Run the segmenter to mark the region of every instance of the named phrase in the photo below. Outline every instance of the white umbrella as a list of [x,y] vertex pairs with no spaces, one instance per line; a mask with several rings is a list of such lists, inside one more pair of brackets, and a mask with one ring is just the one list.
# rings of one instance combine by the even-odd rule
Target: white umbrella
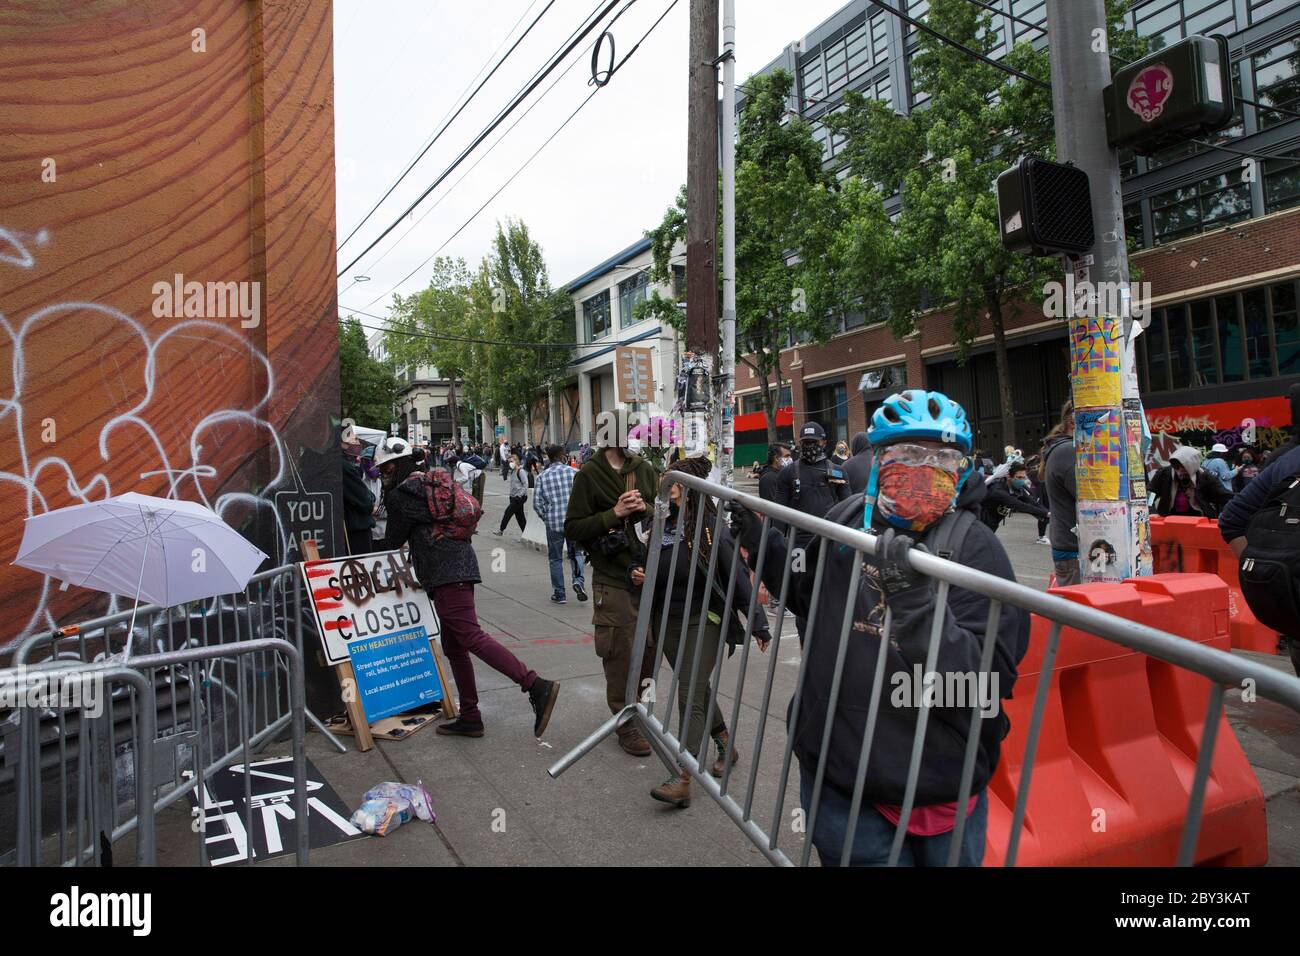
[[[267,557],[209,508],[194,502],[165,499],[132,492],[104,500],[69,507],[26,518],[23,539],[14,563],[73,584],[135,599],[137,608],[140,598],[164,607],[243,590],[252,574]],[[129,657],[135,615],[133,611],[126,652]]]

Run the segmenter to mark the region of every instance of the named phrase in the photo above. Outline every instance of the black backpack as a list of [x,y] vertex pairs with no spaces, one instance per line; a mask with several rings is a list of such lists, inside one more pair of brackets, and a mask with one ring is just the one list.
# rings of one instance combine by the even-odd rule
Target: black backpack
[[1240,558],[1239,577],[1242,594],[1254,615],[1267,626],[1286,636],[1300,637],[1300,472],[1282,480],[1265,503],[1251,519],[1246,532],[1247,545]]

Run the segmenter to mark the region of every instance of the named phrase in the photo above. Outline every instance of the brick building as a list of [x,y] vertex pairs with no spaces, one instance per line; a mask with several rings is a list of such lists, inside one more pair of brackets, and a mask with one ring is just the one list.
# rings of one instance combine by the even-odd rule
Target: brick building
[[[1233,149],[1279,157],[1244,168],[1241,155],[1184,144],[1148,158],[1122,154],[1127,231],[1143,246],[1132,261],[1151,285],[1151,326],[1138,338],[1137,360],[1143,397],[1158,451],[1174,442],[1235,444],[1253,424],[1257,443],[1276,445],[1290,416],[1281,397],[1300,374],[1300,119],[1289,114],[1300,111],[1300,5],[1272,0],[1140,0],[1128,11],[1129,25],[1159,47],[1195,33],[1228,35],[1235,89],[1261,106],[1239,105],[1239,124],[1215,136]],[[937,310],[920,318],[916,334],[897,341],[883,324],[867,325],[863,316],[842,316],[839,332],[829,344],[794,346],[783,352],[782,367],[795,426],[812,417],[841,439],[865,428],[868,414],[884,396],[904,385],[942,389],[964,404],[975,425],[977,444],[992,451],[1004,445],[990,328],[982,327],[965,364],[957,364],[950,312]],[[834,110],[850,88],[882,100],[901,113],[922,104],[928,95],[912,86],[909,62],[918,42],[916,31],[869,0],[854,0],[759,72],[783,68],[797,79],[789,108],[810,120]],[[1065,322],[1030,303],[1006,323],[1016,419],[1014,443],[1035,450],[1069,392]],[[1028,24],[1045,24],[1044,0],[990,0],[1003,54],[1008,42],[1047,41]],[[742,365],[736,378],[740,414],[758,411],[760,382]],[[838,143],[815,124],[828,168],[839,169]],[[910,0],[909,15],[924,17],[927,0]]]

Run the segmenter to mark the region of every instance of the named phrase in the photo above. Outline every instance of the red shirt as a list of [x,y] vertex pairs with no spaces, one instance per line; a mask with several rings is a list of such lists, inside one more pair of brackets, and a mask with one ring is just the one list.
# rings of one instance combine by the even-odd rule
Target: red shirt
[[[956,802],[951,802],[912,808],[906,832],[910,835],[926,837],[935,836],[951,832],[955,827],[957,806]],[[875,809],[896,826],[901,818],[902,807],[875,803]],[[973,812],[979,795],[972,795],[968,801],[967,816]]]

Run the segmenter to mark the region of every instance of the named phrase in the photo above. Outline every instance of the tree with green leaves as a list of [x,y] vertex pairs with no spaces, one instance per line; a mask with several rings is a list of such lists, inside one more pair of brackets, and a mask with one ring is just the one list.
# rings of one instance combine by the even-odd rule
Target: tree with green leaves
[[[736,152],[736,334],[738,361],[752,369],[762,383],[761,398],[770,441],[776,439],[776,409],[782,383],[780,353],[791,341],[825,343],[838,330],[841,311],[846,305],[833,256],[841,217],[835,179],[822,168],[822,151],[805,120],[787,116],[785,105],[793,86],[793,78],[783,70],[751,78],[746,85],[747,96],[740,116]],[[671,279],[669,259],[676,244],[684,240],[686,228],[686,196],[684,187],[658,226],[646,233],[652,242],[652,280],[663,283]],[[677,305],[656,293],[638,308],[638,315],[654,315],[682,330],[685,319]]]
[[[915,331],[921,314],[931,307],[951,308],[958,361],[964,361],[984,319],[993,337],[1004,443],[1014,441],[1014,409],[1006,342],[1006,326],[1027,301],[1041,301],[1044,283],[1063,279],[1058,260],[1009,252],[1002,246],[995,188],[996,177],[1025,153],[1053,156],[1053,126],[1050,91],[1011,76],[922,31],[912,67],[916,89],[929,93],[929,101],[902,117],[885,104],[850,91],[844,111],[827,117],[827,126],[848,140],[844,152],[852,176],[870,184],[846,210],[845,279],[885,312],[891,332],[900,338]],[[1000,44],[989,12],[965,0],[933,0],[925,22],[942,35],[988,56]],[[1024,42],[1008,53],[1006,63],[1047,83],[1050,75],[1047,54]],[[1113,48],[1132,52],[1133,42],[1123,25],[1121,0],[1108,0]],[[903,208],[897,218],[882,229],[883,201],[899,186]],[[870,255],[854,257],[855,244],[866,243]]]
[[351,316],[339,323],[340,417],[353,419],[357,423],[386,430],[392,415],[397,388],[397,383],[392,364],[376,360],[369,352],[366,333],[358,320]]
[[491,251],[483,261],[470,289],[480,336],[494,341],[477,356],[483,373],[483,388],[493,408],[524,417],[527,437],[532,442],[532,408],[539,394],[565,376],[571,356],[569,349],[561,346],[573,340],[573,305],[566,291],[551,289],[543,252],[522,221],[509,219],[499,224]]
[[[397,367],[431,366],[450,382],[448,401],[451,421],[457,424],[460,420],[456,382],[464,380],[474,365],[474,356],[470,345],[466,340],[476,323],[470,289],[471,277],[463,259],[439,257],[433,261],[433,274],[426,288],[409,296],[394,296],[384,335],[386,349]],[[470,395],[471,404],[482,395]]]

